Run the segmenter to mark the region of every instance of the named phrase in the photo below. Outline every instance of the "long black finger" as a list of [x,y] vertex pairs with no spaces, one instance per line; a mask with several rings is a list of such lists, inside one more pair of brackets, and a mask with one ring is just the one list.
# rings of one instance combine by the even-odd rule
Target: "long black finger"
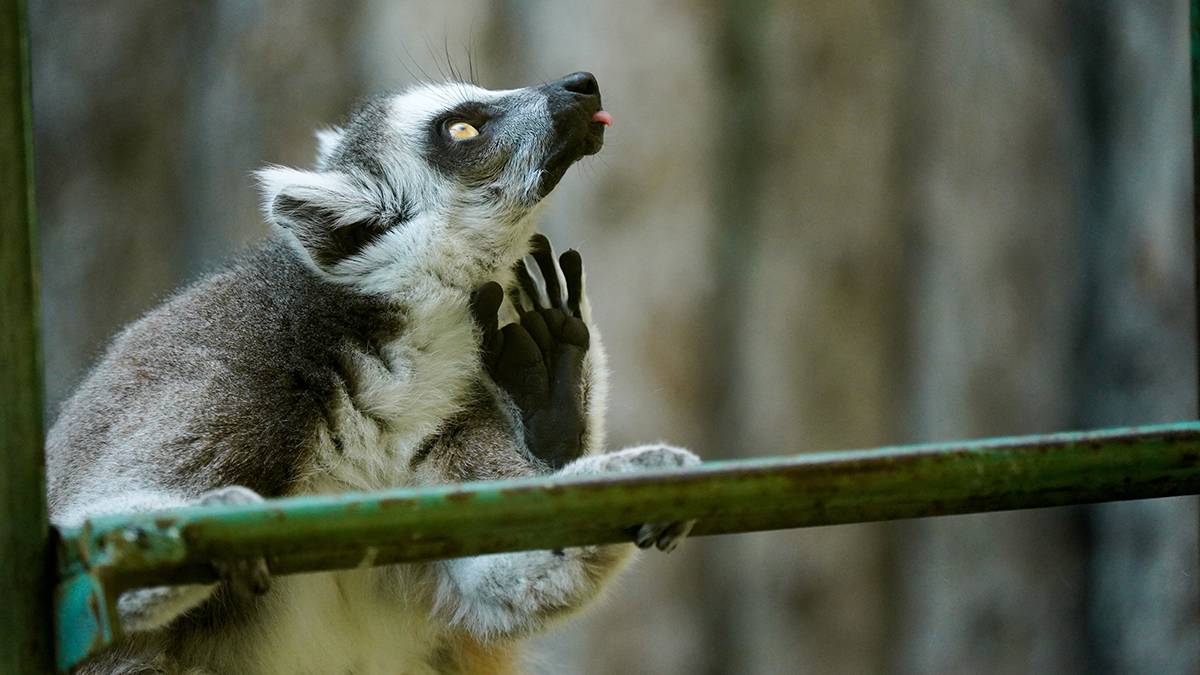
[[668,553],[672,552],[678,545],[691,531],[696,521],[684,521],[682,522],[675,522],[666,527],[659,535],[655,543],[657,548],[661,551]]
[[513,323],[505,325],[501,331],[505,341],[505,349],[501,357],[501,366],[523,367],[543,363],[541,350],[529,334],[521,325]]
[[[520,287],[524,292],[531,304],[528,310],[531,311],[541,306],[540,298],[537,286],[528,268],[528,265],[523,261],[519,261],[516,266],[516,273]],[[526,310],[522,305],[518,305],[518,310],[523,314]]]
[[636,528],[635,537],[635,543],[639,549],[647,549],[653,546],[656,542],[661,529],[657,524],[643,524]]
[[551,307],[562,307],[563,298],[557,269],[549,240],[544,235],[535,234],[531,240],[532,244],[531,255],[537,263],[543,279]]
[[470,300],[470,308],[473,320],[480,329],[481,335],[481,360],[490,373],[493,369],[502,344],[498,326],[498,312],[504,296],[503,290],[498,283],[490,282],[474,292]]
[[563,272],[567,288],[567,307],[573,317],[580,318],[581,314],[580,306],[583,290],[583,276],[581,255],[575,249],[570,249],[562,254],[559,259],[560,266]]
[[498,330],[498,312],[504,296],[503,290],[497,282],[489,282],[472,293],[470,304],[473,318],[477,325],[486,332]]
[[495,377],[499,363],[500,357],[504,350],[504,337],[502,331],[497,330],[492,332],[489,336],[485,336],[485,340],[481,346],[481,360],[487,373]]
[[507,324],[501,331],[503,345],[493,377],[499,385],[513,397],[516,404],[524,411],[544,406],[549,389],[549,381],[541,350],[526,330],[518,324]]
[[558,327],[555,336],[560,342],[578,347],[587,350],[590,344],[590,335],[588,327],[581,318],[564,316],[564,319]]
[[521,324],[543,352],[549,352],[554,346],[554,341],[543,317],[539,312],[528,312],[522,316]]
[[[522,289],[519,283],[517,284],[510,284],[506,289],[506,293],[518,315],[518,316],[530,310],[527,304],[528,300],[524,298],[525,294]],[[513,268],[514,276],[519,278],[520,275],[519,270],[523,263],[518,262]]]
[[507,294],[512,304],[518,315],[524,314],[527,310],[522,299],[522,290],[517,286],[510,286],[507,290]]

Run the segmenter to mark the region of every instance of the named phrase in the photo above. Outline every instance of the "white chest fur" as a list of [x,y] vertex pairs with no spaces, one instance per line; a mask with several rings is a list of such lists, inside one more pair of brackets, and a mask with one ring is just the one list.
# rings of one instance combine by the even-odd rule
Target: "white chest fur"
[[478,377],[480,366],[475,333],[465,297],[446,297],[451,291],[432,291],[415,304],[398,339],[382,346],[378,353],[356,352],[346,366],[350,371],[347,384],[330,410],[334,416],[329,427],[321,430],[317,467],[305,492],[370,490],[409,484],[409,461],[422,441],[441,427],[442,423],[466,403],[474,378]]
[[[394,566],[381,568],[276,577],[249,625],[221,637],[221,671],[264,675],[346,673],[358,675],[434,674],[445,624],[431,620],[431,584],[428,567]],[[480,368],[474,329],[464,298],[432,297],[416,305],[399,338],[374,352],[354,352],[341,402],[332,407],[330,425],[320,431],[318,462],[298,493],[325,494],[356,490],[371,490],[410,484],[409,463],[419,444],[464,404]]]

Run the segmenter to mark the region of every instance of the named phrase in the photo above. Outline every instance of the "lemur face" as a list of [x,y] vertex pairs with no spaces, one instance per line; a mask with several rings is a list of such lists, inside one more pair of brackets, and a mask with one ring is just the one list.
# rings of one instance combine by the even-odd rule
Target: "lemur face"
[[260,171],[268,217],[298,242],[320,271],[337,278],[381,277],[387,270],[398,271],[404,262],[450,250],[486,274],[492,268],[510,265],[520,256],[532,230],[527,217],[577,159],[599,152],[610,116],[602,110],[598,85],[592,74],[580,72],[539,86],[495,92],[464,83],[426,84],[399,94],[375,98],[362,105],[343,127],[321,132],[315,172],[272,167]]

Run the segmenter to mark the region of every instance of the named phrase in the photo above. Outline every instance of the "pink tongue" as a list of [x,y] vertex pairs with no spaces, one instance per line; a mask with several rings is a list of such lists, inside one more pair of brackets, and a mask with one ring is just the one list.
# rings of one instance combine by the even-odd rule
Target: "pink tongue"
[[601,123],[609,127],[613,127],[613,117],[608,111],[600,110],[593,115],[591,119],[592,121]]

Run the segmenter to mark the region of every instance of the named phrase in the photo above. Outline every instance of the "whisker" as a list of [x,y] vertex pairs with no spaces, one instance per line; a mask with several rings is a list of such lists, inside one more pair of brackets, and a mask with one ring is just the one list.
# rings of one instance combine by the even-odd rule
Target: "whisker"
[[401,41],[400,44],[405,54],[412,63],[420,72],[423,77],[420,81],[426,84],[430,83],[433,79],[426,70],[422,67],[409,50],[405,41]]
[[451,80],[442,69],[441,65],[438,59],[428,32],[423,32],[423,41],[427,49],[428,54],[434,66],[437,70],[442,80],[447,82]]
[[467,44],[465,45],[468,62],[468,70],[471,83],[479,87],[473,59],[474,43],[474,34],[475,18],[472,16],[472,22],[468,33]]

